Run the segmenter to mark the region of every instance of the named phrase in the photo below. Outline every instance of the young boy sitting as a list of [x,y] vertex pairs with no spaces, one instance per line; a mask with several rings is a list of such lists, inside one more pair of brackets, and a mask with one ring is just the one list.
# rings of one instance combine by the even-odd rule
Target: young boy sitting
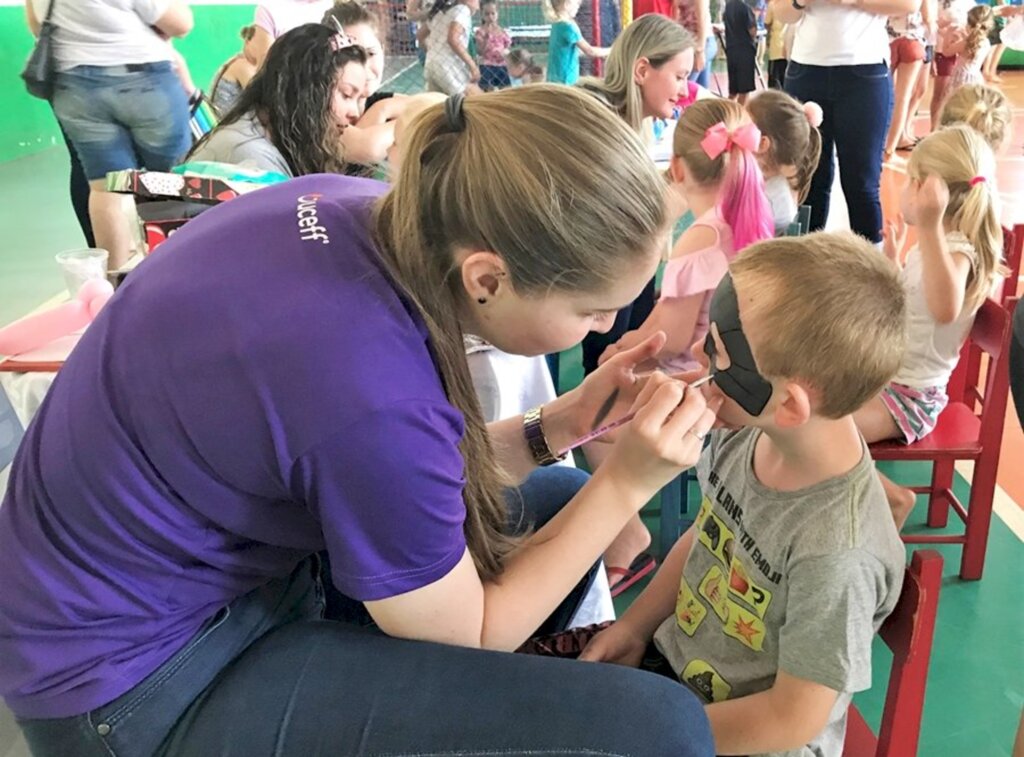
[[881,389],[897,370],[904,347],[904,294],[893,268],[872,245],[850,234],[819,234],[761,242],[742,252],[715,293],[711,307],[712,330],[704,347],[714,378],[712,391],[726,397],[719,419],[736,430],[716,430],[697,470],[704,499],[695,523],[677,543],[651,583],[619,621],[592,639],[580,659],[666,668],[705,699],[718,755],[776,754],[841,757],[847,709],[852,693],[871,687],[871,638],[897,602],[904,571],[905,553],[870,455],[850,415]]

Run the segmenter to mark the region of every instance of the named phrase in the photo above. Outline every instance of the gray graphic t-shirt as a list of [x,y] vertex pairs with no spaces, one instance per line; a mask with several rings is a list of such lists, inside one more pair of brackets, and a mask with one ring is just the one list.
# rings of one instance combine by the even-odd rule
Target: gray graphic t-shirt
[[825,729],[806,748],[785,754],[791,757],[841,757],[847,709],[852,693],[870,688],[872,637],[899,599],[906,555],[866,446],[860,463],[848,473],[803,490],[782,492],[767,488],[754,477],[752,462],[755,444],[761,433],[753,428],[735,432],[717,431],[697,470],[704,498],[694,526],[696,538],[684,569],[674,616],[667,619],[655,633],[655,643],[681,679],[708,703],[743,697],[772,687],[778,669],[841,692]]

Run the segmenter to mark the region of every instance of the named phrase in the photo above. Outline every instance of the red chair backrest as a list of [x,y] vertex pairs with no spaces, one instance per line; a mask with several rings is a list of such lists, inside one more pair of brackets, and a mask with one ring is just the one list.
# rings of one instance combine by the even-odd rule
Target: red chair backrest
[[[993,415],[1004,415],[1009,384],[1007,361],[1011,322],[1007,309],[991,299],[985,301],[977,314],[968,339],[962,348],[959,361],[947,387],[947,393],[951,402],[961,402],[971,408],[983,420],[982,441],[985,437],[985,421],[990,425],[996,420]],[[984,354],[989,357],[985,375],[984,392],[981,385],[981,368]]]
[[1001,302],[1005,305],[1008,299],[1016,295],[1017,291],[1021,267],[1022,250],[1024,250],[1024,224],[1018,224],[1011,229],[1003,228],[1004,241],[1004,263],[1010,271],[1004,282],[1001,291]]
[[943,557],[935,550],[918,550],[913,553],[898,603],[881,628],[880,635],[893,652],[893,661],[878,740],[877,756],[906,757],[917,754],[924,700],[940,590],[942,581]]

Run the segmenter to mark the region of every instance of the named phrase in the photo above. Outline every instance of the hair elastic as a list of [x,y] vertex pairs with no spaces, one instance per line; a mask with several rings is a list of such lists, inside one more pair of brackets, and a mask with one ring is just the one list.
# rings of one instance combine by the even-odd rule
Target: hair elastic
[[986,183],[986,177],[978,175],[972,178],[969,183],[971,187],[973,187],[981,183]]
[[453,132],[460,132],[466,129],[466,123],[463,108],[465,97],[464,93],[457,93],[448,97],[445,103],[445,114],[448,125]]

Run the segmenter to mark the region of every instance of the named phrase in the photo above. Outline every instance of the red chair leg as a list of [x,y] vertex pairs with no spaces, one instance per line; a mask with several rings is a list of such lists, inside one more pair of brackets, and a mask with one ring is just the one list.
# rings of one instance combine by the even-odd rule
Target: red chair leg
[[948,522],[949,504],[945,492],[952,488],[954,473],[954,460],[939,460],[934,462],[928,513],[927,525],[932,528],[944,528]]
[[992,463],[987,461],[979,461],[974,471],[968,507],[968,515],[965,530],[966,541],[963,548],[960,572],[960,577],[964,580],[978,580],[982,577],[992,516],[997,471]]

